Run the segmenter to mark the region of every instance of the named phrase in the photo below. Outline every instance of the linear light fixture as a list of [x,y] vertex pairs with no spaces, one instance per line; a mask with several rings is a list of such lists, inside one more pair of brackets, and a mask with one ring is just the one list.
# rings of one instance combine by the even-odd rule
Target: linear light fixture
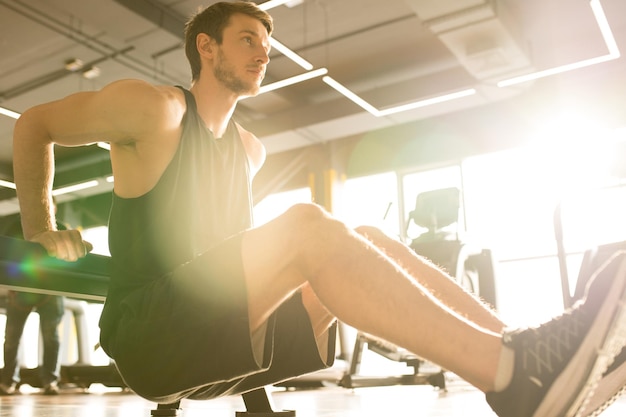
[[470,88],[461,91],[421,100],[385,109],[379,111],[379,116],[386,116],[397,113],[415,109],[461,98],[476,94],[476,89]]
[[96,145],[102,149],[109,151],[111,150],[111,147],[109,143],[105,142],[97,142]]
[[52,196],[56,196],[73,192],[81,190],[98,186],[99,182],[96,180],[84,181],[86,182],[79,183],[64,187],[62,187],[52,191]]
[[274,38],[270,38],[270,43],[272,47],[290,59],[295,63],[303,68],[308,71],[312,70],[315,66],[306,60]]
[[324,82],[349,99],[373,115],[377,117],[379,116],[380,111],[370,104],[353,92],[329,76],[322,77]]
[[0,186],[7,188],[14,189],[16,189],[16,185],[12,182],[7,181],[3,180],[0,180]]
[[323,78],[324,82],[373,115],[377,117],[387,116],[393,114],[448,101],[476,94],[476,90],[472,88],[427,99],[420,100],[409,103],[380,110],[375,107],[341,84],[328,75]]
[[590,0],[590,5],[602,35],[604,41],[608,49],[609,54],[576,62],[524,75],[501,81],[497,83],[497,87],[505,87],[537,79],[581,68],[605,62],[616,59],[620,57],[620,52],[601,4],[599,0]]
[[257,6],[262,10],[266,11],[268,10],[290,2],[291,0],[269,0]]
[[17,112],[13,111],[3,107],[0,107],[0,114],[16,119],[18,119],[19,118],[21,114]]
[[327,74],[328,70],[325,68],[321,68],[316,70],[315,70],[304,73],[266,85],[260,87],[259,94],[267,92],[281,88],[294,84],[317,77]]

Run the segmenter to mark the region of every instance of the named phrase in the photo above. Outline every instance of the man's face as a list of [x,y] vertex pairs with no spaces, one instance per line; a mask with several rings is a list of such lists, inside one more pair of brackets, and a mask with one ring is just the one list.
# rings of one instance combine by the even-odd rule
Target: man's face
[[268,54],[270,47],[267,31],[261,22],[254,18],[241,14],[231,16],[229,24],[224,30],[222,43],[218,48],[214,61],[213,72],[216,79],[233,92],[240,96],[253,96],[257,94],[261,83],[264,77],[267,64],[269,60]]

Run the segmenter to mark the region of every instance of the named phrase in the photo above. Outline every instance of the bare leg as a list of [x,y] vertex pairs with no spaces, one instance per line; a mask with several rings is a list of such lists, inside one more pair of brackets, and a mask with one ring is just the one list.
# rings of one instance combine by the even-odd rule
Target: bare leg
[[389,341],[407,349],[450,370],[485,392],[492,389],[502,343],[499,333],[489,331],[451,310],[433,295],[415,278],[367,240],[314,205],[298,205],[268,224],[245,233],[242,245],[242,254],[249,295],[249,308],[252,330],[261,325],[282,301],[308,282],[326,309],[340,320],[358,329]]
[[475,296],[467,292],[452,279],[429,261],[418,255],[411,249],[399,241],[391,238],[377,228],[364,226],[355,230],[361,234],[369,240],[409,273],[414,278],[445,305],[467,319],[488,330],[499,333],[504,329],[504,323],[495,315],[493,311],[489,308]]

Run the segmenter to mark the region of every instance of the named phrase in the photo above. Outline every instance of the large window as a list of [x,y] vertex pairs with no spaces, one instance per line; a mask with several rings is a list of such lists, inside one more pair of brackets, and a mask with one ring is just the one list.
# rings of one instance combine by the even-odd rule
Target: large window
[[343,185],[341,196],[341,208],[335,215],[351,227],[366,225],[378,227],[389,235],[396,237],[400,236],[398,206],[398,188],[396,175],[392,172],[348,179]]
[[312,198],[310,188],[306,187],[277,193],[270,194],[254,206],[254,222],[256,227],[264,224],[275,218],[285,212],[291,206],[298,203],[310,203]]
[[425,191],[453,187],[462,189],[458,228],[460,235],[469,242],[492,250],[497,263],[496,276],[500,313],[509,324],[525,325],[543,321],[561,312],[563,308],[562,289],[554,221],[560,221],[563,226],[563,243],[567,256],[568,276],[573,290],[584,251],[600,244],[626,240],[626,222],[622,221],[626,209],[626,188],[615,175],[615,166],[625,165],[623,159],[615,161],[616,147],[624,144],[618,140],[595,137],[591,140],[573,140],[567,143],[546,141],[526,147],[468,158],[457,166],[410,173],[402,175],[402,197],[407,243],[426,230],[406,221],[415,204],[415,197]]

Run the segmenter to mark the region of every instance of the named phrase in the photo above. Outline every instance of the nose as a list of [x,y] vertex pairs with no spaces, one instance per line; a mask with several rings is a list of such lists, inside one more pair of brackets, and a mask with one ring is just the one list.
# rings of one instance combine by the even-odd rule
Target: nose
[[263,47],[261,47],[261,50],[259,55],[257,58],[257,62],[261,64],[267,65],[270,61],[269,54],[268,50]]

